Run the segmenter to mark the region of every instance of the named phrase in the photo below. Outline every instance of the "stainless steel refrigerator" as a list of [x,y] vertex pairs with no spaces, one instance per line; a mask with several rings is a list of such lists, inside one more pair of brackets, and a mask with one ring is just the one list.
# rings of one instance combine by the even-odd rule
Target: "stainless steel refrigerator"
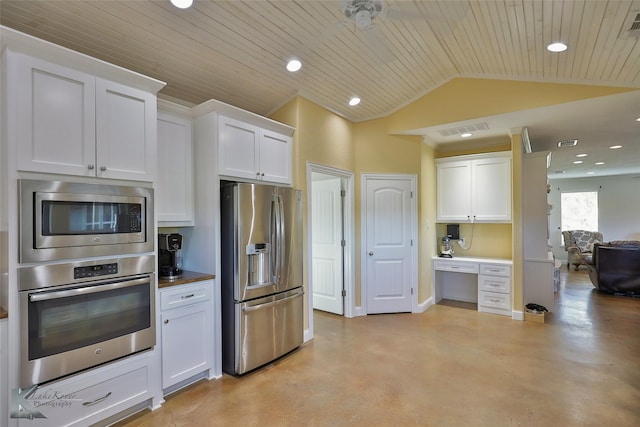
[[240,375],[262,366],[299,347],[303,341],[302,234],[302,207],[300,190],[269,185],[227,182],[223,181],[221,185],[221,258],[223,371],[233,375]]

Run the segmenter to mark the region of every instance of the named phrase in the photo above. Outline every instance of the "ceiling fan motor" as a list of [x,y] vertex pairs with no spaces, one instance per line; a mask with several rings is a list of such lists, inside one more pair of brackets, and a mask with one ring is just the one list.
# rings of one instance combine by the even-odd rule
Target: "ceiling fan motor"
[[344,0],[342,9],[344,14],[348,19],[352,19],[357,27],[360,29],[364,29],[368,27],[372,24],[372,20],[379,16],[384,7],[384,0]]

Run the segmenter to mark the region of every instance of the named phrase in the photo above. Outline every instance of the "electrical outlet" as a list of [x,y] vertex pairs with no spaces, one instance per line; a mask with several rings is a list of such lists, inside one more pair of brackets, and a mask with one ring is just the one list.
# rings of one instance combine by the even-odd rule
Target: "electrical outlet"
[[465,245],[465,239],[462,237],[460,237],[458,241],[460,245],[464,247]]

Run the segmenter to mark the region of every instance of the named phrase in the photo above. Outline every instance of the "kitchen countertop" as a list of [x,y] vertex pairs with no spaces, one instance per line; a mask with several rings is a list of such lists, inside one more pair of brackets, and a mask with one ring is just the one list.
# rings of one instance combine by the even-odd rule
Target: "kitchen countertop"
[[215,275],[184,270],[183,269],[182,277],[172,280],[165,279],[159,278],[158,283],[158,288],[163,288],[181,285],[206,280],[215,279]]

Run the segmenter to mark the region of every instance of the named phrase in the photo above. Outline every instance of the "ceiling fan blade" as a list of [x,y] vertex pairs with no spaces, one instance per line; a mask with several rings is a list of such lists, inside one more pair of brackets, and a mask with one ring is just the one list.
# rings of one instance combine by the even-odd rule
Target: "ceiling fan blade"
[[379,27],[375,25],[372,25],[367,28],[360,31],[360,33],[367,46],[377,58],[386,64],[392,62],[397,59],[397,57],[394,51],[389,45],[387,40],[381,33]]

